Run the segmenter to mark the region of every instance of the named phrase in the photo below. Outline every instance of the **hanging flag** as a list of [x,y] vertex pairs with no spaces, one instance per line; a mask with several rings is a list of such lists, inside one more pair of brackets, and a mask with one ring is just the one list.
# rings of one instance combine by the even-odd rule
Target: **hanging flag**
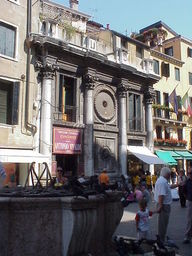
[[192,110],[191,105],[188,94],[188,90],[183,97],[181,101],[182,101],[182,104],[185,109],[186,110],[189,117],[192,116]]
[[178,104],[176,92],[176,87],[169,96],[169,102],[173,107],[175,113],[178,114]]

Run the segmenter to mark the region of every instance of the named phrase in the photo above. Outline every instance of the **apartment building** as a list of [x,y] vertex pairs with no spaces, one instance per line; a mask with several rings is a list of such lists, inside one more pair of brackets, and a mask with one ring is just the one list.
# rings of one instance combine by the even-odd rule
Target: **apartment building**
[[[30,58],[28,48],[26,41],[28,24],[27,17],[29,12],[26,0],[1,0],[0,19],[0,135],[0,160],[3,164],[7,173],[7,180],[4,182],[10,186],[14,186],[17,184],[24,184],[29,166],[32,162],[41,163],[48,160],[47,158],[38,153],[38,145],[36,120],[37,108],[36,101],[37,97],[36,92],[36,79],[33,75],[33,70],[31,69]],[[29,76],[29,71],[30,70],[31,76]]]
[[154,145],[157,155],[169,164],[177,167],[186,169],[191,165],[192,155],[190,151],[191,147],[191,118],[192,114],[191,109],[191,99],[192,95],[191,84],[192,60],[191,53],[192,41],[179,35],[163,22],[160,21],[145,28],[141,29],[139,34],[133,36],[150,46],[152,55],[154,62],[154,72],[162,77],[154,86],[156,94],[153,106],[154,141]]

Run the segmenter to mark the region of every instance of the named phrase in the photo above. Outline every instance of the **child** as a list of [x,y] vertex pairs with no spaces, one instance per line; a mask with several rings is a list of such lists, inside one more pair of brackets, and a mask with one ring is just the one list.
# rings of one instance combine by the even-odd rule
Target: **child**
[[146,200],[145,199],[141,199],[139,202],[139,206],[140,210],[137,213],[135,218],[136,222],[137,235],[138,239],[138,240],[145,239],[150,239],[149,222],[149,217],[152,216],[153,213],[157,213],[154,211],[155,212],[150,211],[146,208],[147,206]]

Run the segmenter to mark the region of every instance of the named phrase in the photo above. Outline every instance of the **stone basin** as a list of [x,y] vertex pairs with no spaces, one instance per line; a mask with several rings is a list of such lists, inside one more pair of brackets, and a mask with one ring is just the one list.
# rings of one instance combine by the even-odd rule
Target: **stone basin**
[[107,196],[100,195],[89,196],[89,199],[71,196],[63,197],[28,198],[22,197],[0,197],[0,256],[81,256],[79,255],[106,256],[111,255],[113,251],[111,244],[111,239],[114,232],[120,221],[123,214],[123,208],[120,201],[121,193],[117,192],[107,192]]

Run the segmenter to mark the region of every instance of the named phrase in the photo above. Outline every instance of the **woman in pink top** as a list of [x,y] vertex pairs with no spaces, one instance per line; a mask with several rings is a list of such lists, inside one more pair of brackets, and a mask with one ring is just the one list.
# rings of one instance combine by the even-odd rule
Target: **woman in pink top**
[[143,193],[142,192],[139,188],[140,187],[136,186],[134,193],[136,200],[136,201],[140,201],[143,197]]

